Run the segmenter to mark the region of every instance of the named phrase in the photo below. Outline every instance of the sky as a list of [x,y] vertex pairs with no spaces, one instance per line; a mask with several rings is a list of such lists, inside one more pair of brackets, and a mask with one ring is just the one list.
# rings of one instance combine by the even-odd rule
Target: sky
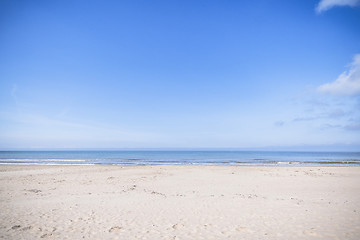
[[294,0],[288,1],[272,0],[239,1],[231,0],[165,0],[145,1],[141,0],[105,1],[82,0],[74,1],[36,1],[0,0],[0,149],[53,149],[104,148],[108,149],[139,148],[214,148],[343,150],[360,151],[360,0]]

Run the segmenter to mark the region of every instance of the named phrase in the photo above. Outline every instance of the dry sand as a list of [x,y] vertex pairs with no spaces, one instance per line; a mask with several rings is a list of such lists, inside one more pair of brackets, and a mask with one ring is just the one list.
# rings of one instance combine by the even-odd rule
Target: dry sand
[[360,167],[229,167],[177,166],[11,166],[1,165],[0,170],[0,239],[180,239],[360,239]]

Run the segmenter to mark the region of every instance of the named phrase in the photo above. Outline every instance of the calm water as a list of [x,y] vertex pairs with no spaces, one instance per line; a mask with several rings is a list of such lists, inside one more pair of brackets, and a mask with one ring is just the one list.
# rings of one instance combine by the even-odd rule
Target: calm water
[[71,165],[75,164],[82,165],[104,164],[113,165],[218,165],[259,166],[299,166],[328,165],[332,166],[345,165],[360,166],[360,152],[289,152],[273,151],[269,152],[261,151],[0,151],[0,164],[46,164]]

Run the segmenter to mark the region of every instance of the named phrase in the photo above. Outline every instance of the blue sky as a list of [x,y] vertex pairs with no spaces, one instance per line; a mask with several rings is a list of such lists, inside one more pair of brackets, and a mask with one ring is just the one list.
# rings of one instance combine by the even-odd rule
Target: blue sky
[[132,1],[6,1],[0,1],[0,149],[79,148],[235,148],[360,150],[360,0],[284,1]]

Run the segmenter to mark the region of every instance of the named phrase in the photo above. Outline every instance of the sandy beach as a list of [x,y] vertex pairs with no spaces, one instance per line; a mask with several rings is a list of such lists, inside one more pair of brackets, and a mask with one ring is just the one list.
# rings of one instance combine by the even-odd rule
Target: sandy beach
[[0,239],[200,239],[359,239],[360,233],[360,167],[258,167],[192,166],[28,166],[1,165],[0,170]]

